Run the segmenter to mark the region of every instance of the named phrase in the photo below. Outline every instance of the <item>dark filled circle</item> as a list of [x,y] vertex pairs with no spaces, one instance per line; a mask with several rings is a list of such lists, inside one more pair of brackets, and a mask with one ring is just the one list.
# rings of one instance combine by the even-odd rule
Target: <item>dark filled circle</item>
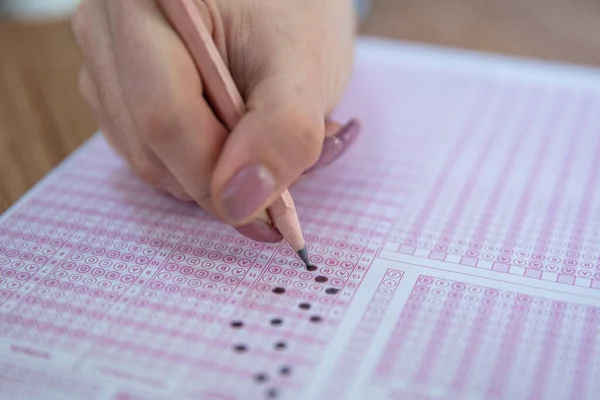
[[243,327],[244,323],[243,322],[239,320],[234,320],[236,321],[232,321],[230,325],[233,328],[239,328]]
[[285,289],[282,287],[276,287],[272,290],[273,292],[273,293],[277,294],[281,294],[285,293]]

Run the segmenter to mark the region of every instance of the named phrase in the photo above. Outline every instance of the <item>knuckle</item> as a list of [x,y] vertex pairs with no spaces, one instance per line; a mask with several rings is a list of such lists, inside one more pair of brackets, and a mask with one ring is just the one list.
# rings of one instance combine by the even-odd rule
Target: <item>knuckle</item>
[[316,113],[304,112],[294,108],[278,115],[283,115],[286,126],[282,127],[287,134],[285,140],[292,144],[294,153],[298,154],[302,159],[302,164],[311,165],[316,162],[320,154],[325,131],[324,118],[315,117]]
[[156,186],[160,186],[162,179],[162,173],[160,168],[145,157],[135,157],[130,163],[135,174],[143,181],[151,185]]
[[[148,143],[159,143],[165,140],[174,130],[174,126],[175,120],[174,115],[164,103],[148,98],[150,99],[141,99],[136,103],[135,107],[132,111],[132,116],[142,141]],[[161,98],[161,96],[151,96],[154,98]]]

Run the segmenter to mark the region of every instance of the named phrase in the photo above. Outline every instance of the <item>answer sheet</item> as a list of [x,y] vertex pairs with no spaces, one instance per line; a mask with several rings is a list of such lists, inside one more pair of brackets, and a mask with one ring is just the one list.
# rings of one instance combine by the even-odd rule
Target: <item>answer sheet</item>
[[355,75],[335,116],[341,121],[357,116],[364,128],[353,148],[334,164],[291,189],[316,271],[308,272],[287,244],[267,245],[251,242],[197,208],[160,194],[137,179],[99,136],[94,137],[0,219],[0,399],[210,399],[599,399],[600,386],[600,73],[596,70],[548,64],[364,38],[358,42]]

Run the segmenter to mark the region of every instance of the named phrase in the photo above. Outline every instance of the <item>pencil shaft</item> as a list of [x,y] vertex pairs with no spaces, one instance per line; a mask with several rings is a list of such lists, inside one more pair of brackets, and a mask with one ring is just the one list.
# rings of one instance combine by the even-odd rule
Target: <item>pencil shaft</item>
[[[196,64],[202,79],[206,96],[217,116],[229,131],[234,129],[246,112],[246,107],[242,97],[205,24],[194,0],[161,0],[160,4],[167,16],[171,21],[186,45]],[[276,199],[267,211],[273,223],[296,252],[304,248],[304,241],[299,221],[293,200],[288,190],[285,190],[280,197]]]

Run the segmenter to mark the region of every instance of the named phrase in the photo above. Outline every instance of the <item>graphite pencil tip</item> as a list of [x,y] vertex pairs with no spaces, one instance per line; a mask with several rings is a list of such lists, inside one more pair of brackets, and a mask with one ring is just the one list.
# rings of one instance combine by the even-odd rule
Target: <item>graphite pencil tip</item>
[[307,267],[310,266],[310,262],[309,258],[308,253],[305,247],[304,247],[297,252],[297,253],[299,257],[300,257]]

